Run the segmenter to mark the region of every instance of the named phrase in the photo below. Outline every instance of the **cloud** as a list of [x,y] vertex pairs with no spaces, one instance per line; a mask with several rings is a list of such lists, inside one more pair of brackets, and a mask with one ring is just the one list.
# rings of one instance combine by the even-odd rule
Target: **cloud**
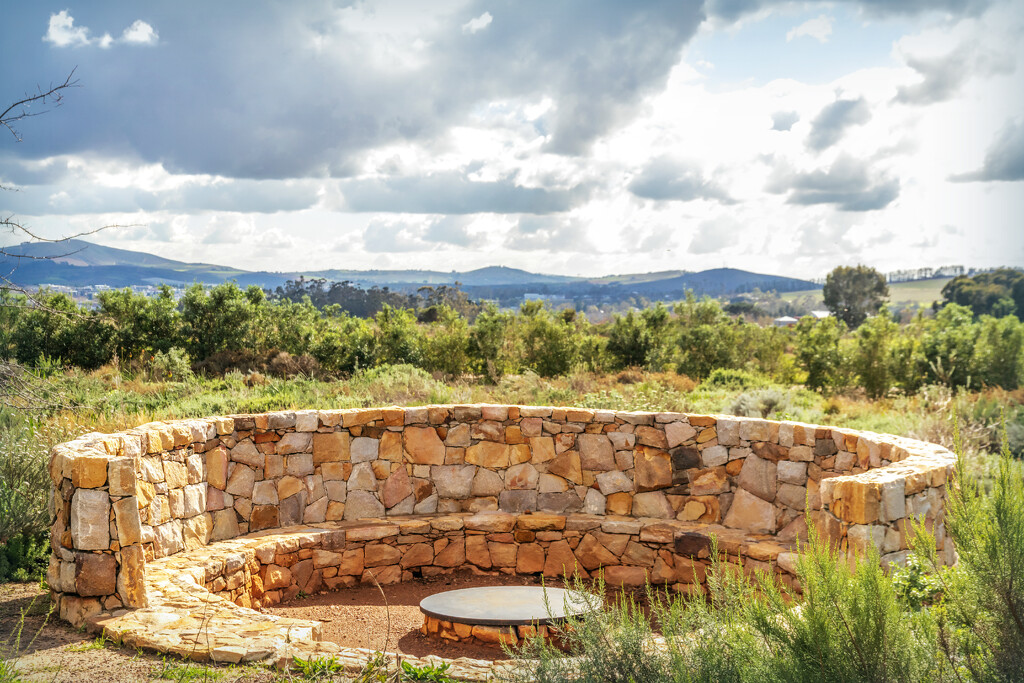
[[789,42],[796,38],[803,36],[811,37],[817,40],[821,43],[826,43],[832,32],[832,24],[835,19],[823,14],[815,18],[806,21],[787,32],[786,39]]
[[817,151],[822,151],[838,143],[847,129],[853,126],[866,123],[871,117],[870,109],[865,99],[861,97],[856,99],[839,99],[825,106],[811,122],[811,129],[806,142],[808,148]]
[[493,18],[490,12],[484,12],[483,14],[469,21],[462,25],[462,32],[466,34],[474,34],[486,28],[492,23]]
[[773,113],[772,117],[773,123],[772,130],[779,131],[789,131],[792,127],[800,118],[798,113],[794,111],[781,111]]
[[419,237],[419,226],[414,227],[403,221],[381,219],[375,218],[369,222],[363,233],[363,243],[365,251],[373,253],[418,251],[426,246]]
[[589,188],[581,185],[565,190],[520,186],[510,179],[487,182],[470,180],[462,173],[451,171],[426,175],[352,180],[341,184],[345,209],[355,212],[383,212],[445,214],[502,213],[523,213],[546,214],[566,211],[584,202],[589,196]]
[[442,216],[430,223],[426,229],[423,236],[426,241],[465,247],[478,246],[483,242],[482,235],[469,233],[471,220],[464,216]]
[[158,35],[151,25],[141,20],[137,20],[123,31],[121,40],[126,43],[148,45],[156,44],[158,40]]
[[1024,181],[1024,121],[1017,120],[1007,122],[987,150],[982,168],[972,172],[951,176],[950,180],[957,182],[994,181]]
[[699,166],[691,162],[675,159],[666,155],[657,158],[650,163],[629,183],[628,188],[635,196],[660,201],[681,201],[686,202],[699,199],[714,200],[724,204],[736,203],[716,181],[705,179]]
[[43,37],[43,41],[52,43],[58,47],[78,47],[90,44],[89,31],[87,27],[74,27],[74,18],[69,15],[66,9],[50,16],[47,33]]
[[120,40],[116,40],[108,33],[104,33],[100,38],[90,38],[90,31],[88,27],[74,25],[74,18],[70,15],[68,10],[63,10],[50,16],[47,31],[42,40],[60,48],[71,47],[83,47],[91,45],[95,45],[103,49],[109,48],[116,42],[139,45],[154,45],[158,40],[158,35],[151,25],[141,20],[136,20],[122,32]]
[[922,77],[919,82],[899,87],[894,101],[911,105],[927,105],[952,99],[963,85],[972,77],[980,75],[988,75],[1013,72],[1013,59],[987,52],[980,51],[976,48],[962,45],[945,55],[935,56],[923,56],[905,55],[904,60]]
[[533,251],[540,250],[566,252],[587,252],[593,249],[585,224],[579,218],[562,216],[522,216],[507,234],[503,245],[510,249],[520,251]]
[[[980,14],[991,5],[994,0],[854,0],[851,4],[859,7],[867,14],[877,16],[909,16],[932,12],[943,12],[958,16],[975,16]],[[764,9],[791,4],[789,0],[708,0],[708,15],[731,22]]]
[[877,210],[886,207],[899,196],[900,186],[898,179],[883,176],[874,179],[870,177],[867,163],[844,154],[839,156],[828,170],[816,170],[808,172],[795,172],[783,169],[776,171],[766,188],[770,192],[782,194],[788,192],[787,204],[806,205],[832,204],[840,211],[857,212]]
[[705,221],[699,226],[687,249],[692,254],[705,254],[717,252],[733,243],[734,238],[737,233],[735,225],[731,225],[732,230],[726,229],[717,221]]

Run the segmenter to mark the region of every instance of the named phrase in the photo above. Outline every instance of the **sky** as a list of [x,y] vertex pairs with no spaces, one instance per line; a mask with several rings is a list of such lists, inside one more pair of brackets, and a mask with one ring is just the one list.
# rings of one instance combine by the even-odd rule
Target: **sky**
[[[807,278],[821,277],[838,265],[868,264],[884,272],[921,266],[1024,266],[1024,0],[870,0],[783,3],[770,0],[645,1],[593,0],[480,2],[463,0],[137,2],[6,2],[0,29],[0,108],[75,73],[60,107],[37,107],[0,138],[0,213],[51,239],[108,227],[88,239],[188,262],[217,263],[251,270],[388,269],[468,270],[499,265],[546,273],[582,276],[727,267]],[[0,234],[0,245],[22,242],[23,234]]]

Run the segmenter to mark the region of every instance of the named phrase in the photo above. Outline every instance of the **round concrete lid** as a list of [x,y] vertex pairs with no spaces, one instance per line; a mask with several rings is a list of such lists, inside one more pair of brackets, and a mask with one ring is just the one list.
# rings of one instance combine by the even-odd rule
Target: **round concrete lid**
[[510,625],[547,624],[598,610],[601,606],[601,601],[597,596],[558,588],[535,586],[507,586],[503,587],[482,587],[454,590],[431,595],[421,601],[420,608],[425,615],[441,620],[469,624],[499,626]]

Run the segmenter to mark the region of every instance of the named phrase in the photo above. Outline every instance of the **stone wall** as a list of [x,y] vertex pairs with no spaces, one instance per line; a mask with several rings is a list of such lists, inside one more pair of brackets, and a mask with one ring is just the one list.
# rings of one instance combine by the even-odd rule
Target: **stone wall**
[[955,558],[943,525],[944,485],[956,458],[943,447],[897,437],[828,427],[723,416],[625,412],[527,406],[459,405],[400,408],[277,412],[146,424],[116,435],[90,434],[52,449],[52,554],[48,580],[65,619],[81,622],[82,614],[147,603],[143,579],[148,561],[259,531],[305,524],[380,518],[423,517],[498,510],[519,514],[537,511],[694,522],[790,542],[805,532],[805,507],[824,534],[847,552],[874,546],[886,561],[899,561],[906,553],[909,519],[923,517],[950,563]]

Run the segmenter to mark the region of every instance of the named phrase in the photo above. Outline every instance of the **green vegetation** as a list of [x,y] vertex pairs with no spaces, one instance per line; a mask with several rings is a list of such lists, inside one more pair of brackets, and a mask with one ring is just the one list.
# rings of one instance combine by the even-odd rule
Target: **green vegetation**
[[877,312],[890,293],[884,278],[876,269],[861,265],[855,267],[838,266],[828,274],[822,292],[824,303],[833,314],[851,328],[858,328],[868,316]]

